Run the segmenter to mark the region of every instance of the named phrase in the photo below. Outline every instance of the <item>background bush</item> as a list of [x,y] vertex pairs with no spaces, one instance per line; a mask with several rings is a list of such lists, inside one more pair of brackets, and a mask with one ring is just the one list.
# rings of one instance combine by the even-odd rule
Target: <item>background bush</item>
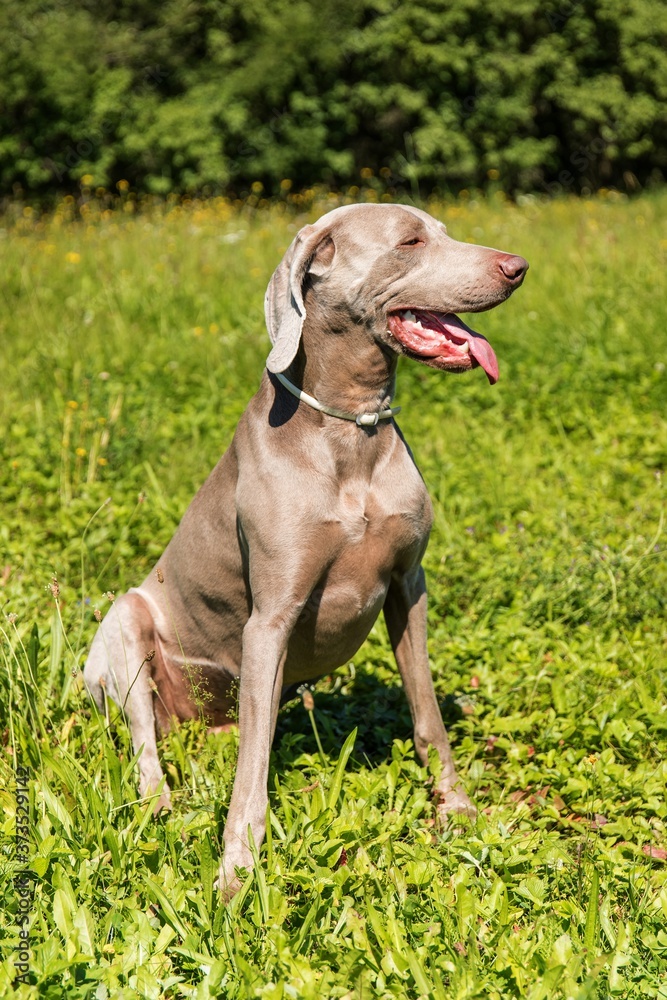
[[451,190],[493,184],[513,193],[526,190],[584,191],[612,185],[630,188],[663,178],[667,161],[667,7],[644,0],[468,0],[320,0],[170,0],[162,5],[142,0],[6,0],[0,11],[0,182],[5,192],[42,196],[87,184],[110,187],[122,180],[151,193],[247,191],[252,184],[270,194],[320,183],[337,189],[374,177],[383,190]]

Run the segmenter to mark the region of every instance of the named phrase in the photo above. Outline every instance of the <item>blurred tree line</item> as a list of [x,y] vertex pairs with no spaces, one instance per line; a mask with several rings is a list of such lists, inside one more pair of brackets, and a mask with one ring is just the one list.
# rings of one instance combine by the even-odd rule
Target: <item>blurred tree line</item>
[[268,194],[320,184],[340,189],[372,177],[388,189],[452,191],[495,184],[512,193],[530,190],[577,191],[612,185],[625,189],[661,180],[667,171],[667,5],[659,0],[300,0],[4,0],[0,10],[0,183],[3,194],[24,192],[33,197],[77,188],[81,180],[109,188],[123,178],[135,188],[152,192],[243,192],[259,181]]

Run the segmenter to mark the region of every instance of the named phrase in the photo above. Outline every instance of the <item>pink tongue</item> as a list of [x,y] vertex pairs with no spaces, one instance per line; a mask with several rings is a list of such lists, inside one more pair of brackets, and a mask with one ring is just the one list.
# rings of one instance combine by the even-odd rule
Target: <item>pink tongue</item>
[[[499,371],[497,359],[489,342],[481,335],[474,331],[453,314],[443,314],[429,313],[428,315],[434,322],[434,326],[438,327],[455,338],[468,342],[470,346],[470,354],[486,373],[490,384],[495,384],[499,377]],[[440,353],[445,354],[447,349],[443,348]]]

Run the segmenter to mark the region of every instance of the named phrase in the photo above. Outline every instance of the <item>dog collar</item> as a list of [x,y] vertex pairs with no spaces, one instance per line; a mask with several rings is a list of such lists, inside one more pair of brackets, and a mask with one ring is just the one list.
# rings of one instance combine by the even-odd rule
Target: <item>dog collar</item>
[[294,396],[307,404],[312,408],[332,416],[354,422],[359,426],[376,426],[380,420],[390,419],[401,410],[401,406],[391,407],[378,412],[355,414],[343,411],[323,404],[314,397],[300,389],[296,386],[281,373],[274,373],[283,386]]

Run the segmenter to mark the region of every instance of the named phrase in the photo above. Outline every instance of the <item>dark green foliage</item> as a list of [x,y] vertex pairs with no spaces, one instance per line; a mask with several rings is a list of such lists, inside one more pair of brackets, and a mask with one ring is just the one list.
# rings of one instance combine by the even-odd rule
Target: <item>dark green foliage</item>
[[92,3],[88,0],[5,0],[0,13],[0,183],[5,191],[23,189],[32,197],[78,188],[82,177],[91,185],[111,187],[120,180],[153,193],[247,190],[254,181],[275,196],[286,179],[299,189],[318,184],[338,188],[372,179],[378,190],[456,190],[493,184],[513,193],[527,190],[578,191],[613,185],[631,188],[663,177],[667,166],[667,7],[644,0],[427,0],[418,4],[396,0],[243,0],[183,0]]

